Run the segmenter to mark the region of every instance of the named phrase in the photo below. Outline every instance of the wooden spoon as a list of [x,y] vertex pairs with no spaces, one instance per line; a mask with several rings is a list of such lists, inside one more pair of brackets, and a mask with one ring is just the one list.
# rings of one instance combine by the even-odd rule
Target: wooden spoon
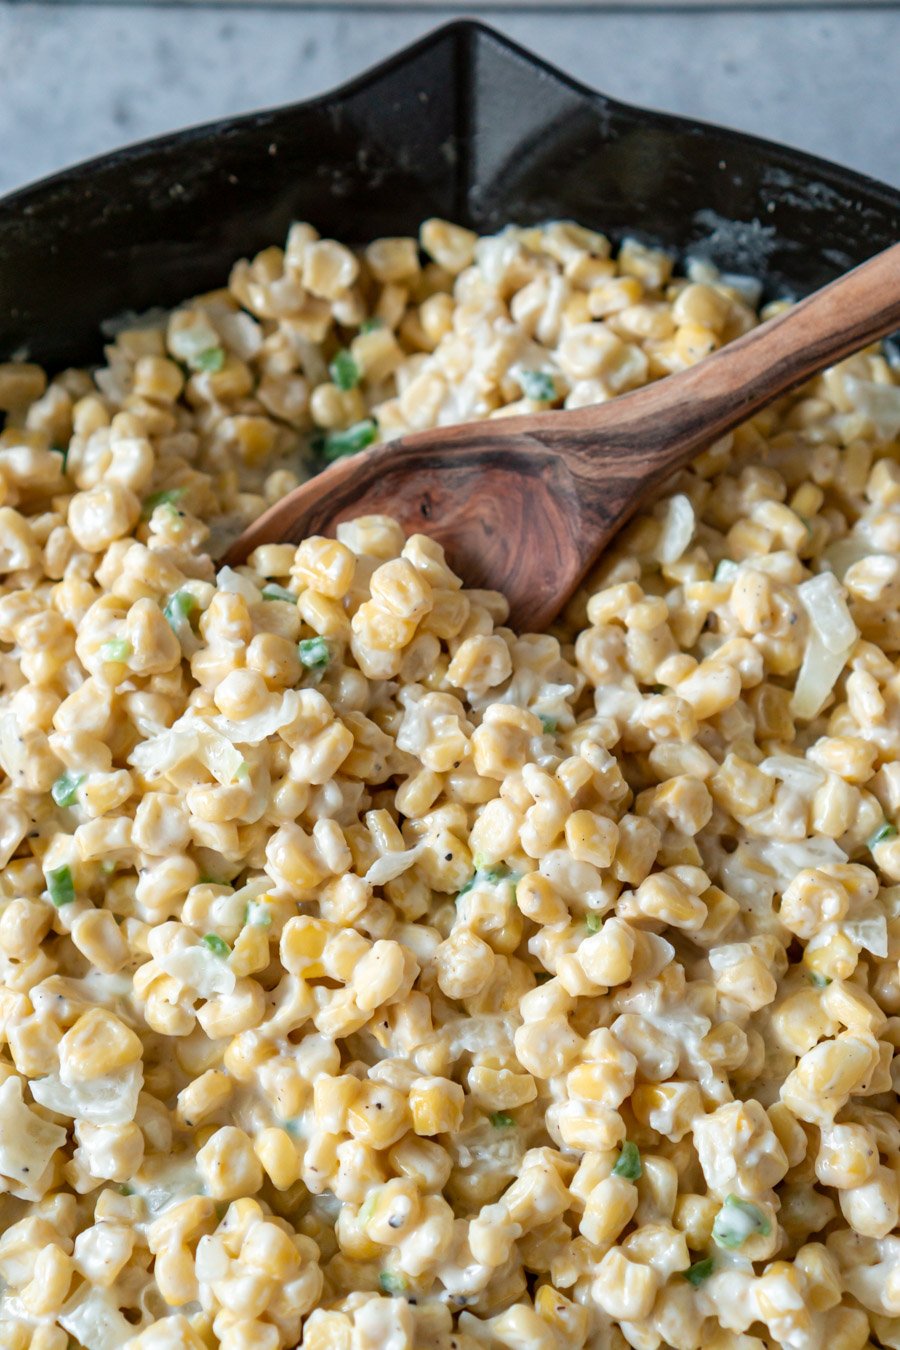
[[341,459],[272,506],[241,535],[223,560],[236,566],[264,542],[293,542],[332,531],[338,522],[369,513],[395,517],[408,532],[425,532],[443,543],[451,563],[469,585],[500,590],[510,602],[510,624],[521,630],[541,630],[555,617],[613,535],[692,455],[825,367],[900,327],[900,247],[899,243],[694,366],[613,401],[587,407],[434,428]]

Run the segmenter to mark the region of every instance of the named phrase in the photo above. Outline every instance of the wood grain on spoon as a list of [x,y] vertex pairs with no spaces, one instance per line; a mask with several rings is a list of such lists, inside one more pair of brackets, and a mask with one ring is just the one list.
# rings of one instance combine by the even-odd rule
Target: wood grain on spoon
[[615,532],[658,489],[663,480],[699,451],[777,398],[840,359],[900,327],[900,243],[687,370],[610,402],[581,408],[435,428],[343,458],[272,506],[240,536],[223,561],[239,565],[260,543],[298,542],[310,535],[332,533],[337,523],[360,515],[383,514],[395,517],[408,532],[424,532],[439,540],[466,584],[500,590],[509,598],[513,627],[540,631],[554,618]]

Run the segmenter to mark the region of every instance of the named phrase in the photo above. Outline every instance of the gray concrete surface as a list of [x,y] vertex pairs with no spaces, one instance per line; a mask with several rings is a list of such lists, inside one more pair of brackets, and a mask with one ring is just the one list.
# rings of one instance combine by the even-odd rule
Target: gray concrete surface
[[[50,5],[0,0],[0,193],[105,149],[185,124],[300,98],[328,88],[460,12],[438,9],[323,9],[210,6]],[[727,124],[798,145],[900,185],[900,8],[805,8],[791,10],[575,11],[551,13],[509,8],[485,14],[488,21],[589,83],[621,98]]]

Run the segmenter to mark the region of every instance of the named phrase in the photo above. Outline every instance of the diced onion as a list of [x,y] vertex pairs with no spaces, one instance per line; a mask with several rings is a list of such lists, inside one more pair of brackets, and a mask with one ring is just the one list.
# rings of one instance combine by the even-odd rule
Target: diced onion
[[825,781],[826,773],[817,765],[799,756],[775,755],[762,760],[758,767],[764,774],[778,779],[793,787],[810,792]]
[[221,716],[211,718],[211,726],[238,744],[256,746],[295,721],[300,716],[303,709],[304,694],[311,691],[288,690],[282,695],[274,694],[268,704],[260,712],[237,721]]
[[201,997],[207,999],[220,995],[230,995],[235,990],[236,978],[228,963],[206,946],[199,942],[195,945],[177,948],[156,957],[157,963],[165,972]]
[[249,603],[253,604],[261,602],[262,597],[259,589],[250,579],[229,566],[224,566],[219,571],[217,577],[217,587],[219,591],[241,595]]
[[129,757],[129,763],[148,779],[163,777],[176,766],[197,753],[198,744],[195,724],[190,730],[178,730],[186,719],[180,719],[173,727],[137,745]]
[[58,1322],[84,1350],[121,1350],[139,1329],[130,1323],[115,1304],[109,1291],[83,1284],[74,1298],[65,1305],[58,1315]]
[[790,705],[790,710],[795,717],[809,720],[815,717],[823,707],[846,663],[852,647],[836,653],[829,650],[812,634],[808,641]]
[[241,902],[245,904],[257,899],[264,894],[275,889],[275,885],[267,875],[253,879],[237,890],[231,898],[232,902]]
[[791,701],[791,711],[795,717],[809,720],[819,713],[843,670],[858,637],[858,632],[847,607],[842,587],[833,573],[821,573],[798,586],[798,596],[809,617],[810,628],[803,659]]
[[412,865],[418,857],[421,851],[421,845],[408,850],[384,854],[373,863],[365,874],[364,880],[369,884],[375,886],[384,884],[398,877]]
[[839,580],[843,581],[846,573],[853,565],[869,557],[873,553],[872,546],[856,536],[849,535],[844,538],[836,541],[828,546],[824,551],[822,557],[824,562],[828,564]]
[[111,1074],[101,1076],[87,1082],[64,1082],[58,1073],[30,1081],[33,1098],[40,1104],[57,1113],[97,1125],[120,1125],[130,1123],[134,1118],[143,1081],[143,1065],[139,1062]]
[[668,501],[662,521],[662,529],[656,545],[655,556],[660,563],[669,564],[676,562],[684,553],[692,540],[696,525],[694,509],[688,497],[683,494],[677,494]]
[[229,784],[234,781],[244,761],[243,755],[232,742],[205,725],[201,725],[198,731],[198,758],[221,785]]
[[749,853],[770,868],[781,889],[790,884],[801,870],[820,867],[826,864],[847,862],[847,854],[831,838],[817,837],[795,842],[759,839],[749,842],[745,847],[745,859]]
[[68,1131],[43,1119],[23,1101],[22,1079],[13,1073],[0,1086],[0,1174],[18,1184],[27,1181],[37,1181],[46,1170],[54,1153],[66,1143]]
[[859,634],[847,607],[844,591],[833,573],[825,572],[813,577],[798,587],[798,595],[820,640],[827,650],[837,653],[853,645]]
[[848,374],[845,378],[845,390],[852,403],[854,412],[863,414],[869,417],[873,424],[879,437],[886,441],[894,439],[900,432],[900,386],[865,381]]
[[886,958],[888,954],[888,937],[886,917],[881,912],[862,915],[855,914],[841,922],[840,928],[857,946],[866,950],[880,958]]

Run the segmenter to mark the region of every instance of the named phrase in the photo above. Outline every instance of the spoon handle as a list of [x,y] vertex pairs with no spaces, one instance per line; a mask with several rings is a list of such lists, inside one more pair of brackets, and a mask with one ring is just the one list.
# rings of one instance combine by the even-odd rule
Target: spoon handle
[[[688,369],[615,401],[615,438],[617,450],[641,458],[644,472],[669,472],[687,460],[691,454],[731,430],[766,405],[840,359],[900,328],[900,244],[895,245]],[[602,419],[605,431],[610,424],[606,404],[566,414],[566,439],[591,430]]]

